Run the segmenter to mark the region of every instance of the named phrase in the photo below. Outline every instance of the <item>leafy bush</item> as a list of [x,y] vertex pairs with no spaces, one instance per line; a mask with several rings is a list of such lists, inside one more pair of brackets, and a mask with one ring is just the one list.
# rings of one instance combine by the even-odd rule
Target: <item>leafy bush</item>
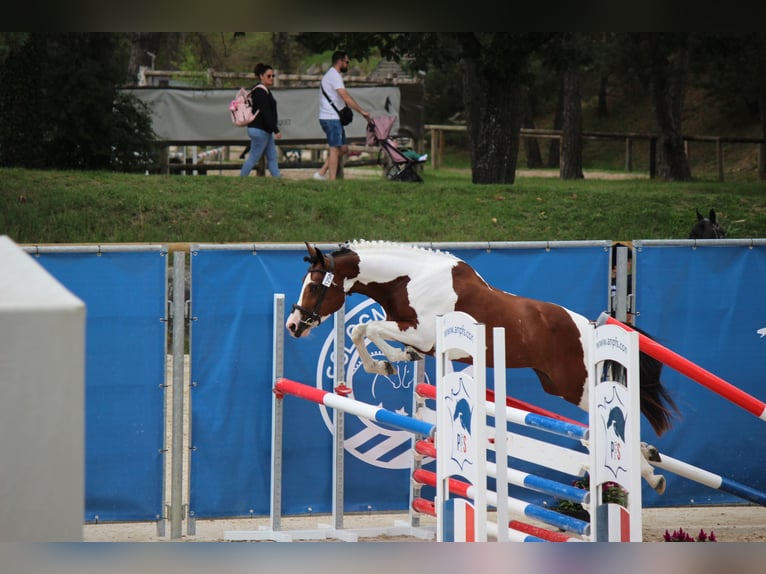
[[139,105],[137,100],[120,95],[116,89],[127,81],[128,48],[119,34],[95,33],[31,33],[23,40],[9,47],[5,60],[0,63],[0,166],[39,169],[119,170],[132,171],[145,168],[152,160],[153,133],[148,109]]

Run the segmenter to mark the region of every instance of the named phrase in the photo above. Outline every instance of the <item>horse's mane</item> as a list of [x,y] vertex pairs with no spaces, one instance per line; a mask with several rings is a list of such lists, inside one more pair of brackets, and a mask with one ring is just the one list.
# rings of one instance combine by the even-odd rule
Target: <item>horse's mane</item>
[[404,252],[427,253],[455,258],[457,257],[446,251],[412,244],[381,240],[375,240],[355,239],[346,242],[337,253],[347,252],[349,250],[358,251],[371,250],[373,249],[400,250]]

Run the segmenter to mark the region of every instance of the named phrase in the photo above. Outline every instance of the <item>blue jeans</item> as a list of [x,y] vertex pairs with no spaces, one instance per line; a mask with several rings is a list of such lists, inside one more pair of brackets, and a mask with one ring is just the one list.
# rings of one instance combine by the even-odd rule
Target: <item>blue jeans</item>
[[240,172],[240,176],[248,176],[257,163],[265,152],[266,155],[267,167],[272,177],[280,177],[280,173],[278,165],[278,160],[274,134],[254,127],[248,127],[247,129],[251,142],[251,148],[247,158]]
[[340,147],[346,145],[347,142],[344,128],[339,120],[328,120],[320,119],[319,121],[320,125],[327,137],[327,142],[330,147]]

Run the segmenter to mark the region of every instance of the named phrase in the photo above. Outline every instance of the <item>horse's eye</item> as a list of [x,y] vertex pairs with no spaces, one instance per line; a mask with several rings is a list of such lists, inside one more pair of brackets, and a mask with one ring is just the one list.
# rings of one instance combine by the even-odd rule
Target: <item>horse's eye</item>
[[309,287],[309,289],[312,294],[316,294],[319,290],[319,285],[317,284],[310,284]]

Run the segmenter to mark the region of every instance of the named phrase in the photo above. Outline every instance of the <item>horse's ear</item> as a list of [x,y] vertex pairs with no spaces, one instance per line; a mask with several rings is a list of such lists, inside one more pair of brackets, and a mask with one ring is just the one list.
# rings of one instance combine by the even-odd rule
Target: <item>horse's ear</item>
[[315,246],[315,258],[314,262],[323,266],[324,266],[324,261],[325,257],[324,255],[319,248]]
[[317,254],[318,250],[315,245],[312,247],[308,242],[304,242],[307,248],[309,255],[304,257],[304,261],[314,264],[317,260]]
[[709,218],[712,223],[717,223],[716,218],[716,213],[714,209],[712,208],[711,207],[709,214]]
[[698,221],[702,221],[704,218],[697,208],[695,208],[697,219]]

